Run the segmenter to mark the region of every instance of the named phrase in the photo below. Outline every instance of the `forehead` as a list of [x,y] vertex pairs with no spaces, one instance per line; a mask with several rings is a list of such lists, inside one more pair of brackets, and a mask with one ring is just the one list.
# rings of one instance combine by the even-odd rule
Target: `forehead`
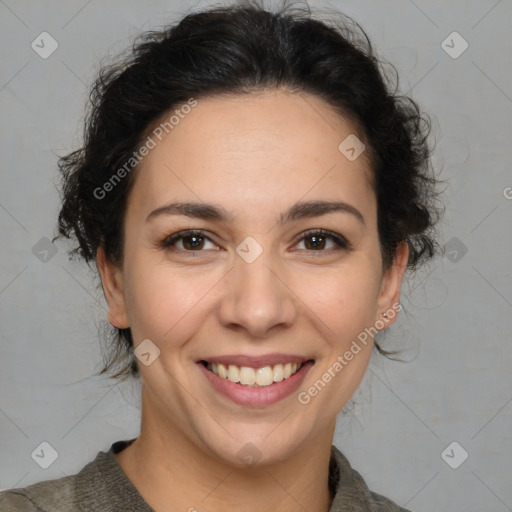
[[[197,100],[197,105],[174,116],[171,130],[168,121],[179,105],[170,113],[166,113],[147,133],[157,142],[139,166],[133,192],[138,204],[152,206],[185,197],[190,200],[231,204],[235,208],[237,201],[240,214],[250,205],[266,208],[291,196],[295,199],[313,199],[319,194],[325,199],[357,199],[362,202],[365,196],[372,194],[370,165],[365,151],[352,162],[341,152],[339,146],[348,136],[362,138],[352,123],[335,113],[331,107],[322,100],[312,95],[274,90],[260,93],[240,96],[214,96]],[[159,127],[167,127],[167,133],[159,140],[153,135]]]

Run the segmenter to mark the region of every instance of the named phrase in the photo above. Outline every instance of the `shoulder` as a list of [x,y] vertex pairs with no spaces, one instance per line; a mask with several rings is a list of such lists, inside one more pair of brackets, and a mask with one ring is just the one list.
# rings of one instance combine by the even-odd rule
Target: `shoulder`
[[51,480],[43,481],[21,488],[12,489],[0,492],[0,510],[3,512],[45,512],[74,511],[73,505],[74,497],[74,483],[77,475],[73,475]]
[[126,512],[152,512],[152,510],[144,501],[137,490],[129,480],[116,460],[115,454],[135,440],[115,441],[107,452],[103,451],[98,452],[94,460],[90,461],[76,474],[52,480],[43,481],[21,488],[15,488],[0,492],[0,512],[86,512],[98,511],[107,512],[115,512],[119,510]]
[[410,510],[399,506],[395,503],[389,499],[377,493],[370,491],[370,494],[372,499],[372,503],[376,512],[411,512]]
[[10,489],[0,492],[0,512],[83,512],[85,504],[92,503],[96,504],[98,499],[105,494],[102,488],[102,477],[108,477],[108,453],[99,451],[96,458],[88,463],[76,474],[54,479],[42,481],[20,488]]
[[329,512],[341,512],[345,510],[351,510],[355,512],[412,512],[407,509],[401,507],[391,500],[377,493],[370,490],[359,472],[352,468],[346,457],[339,451],[335,445],[332,445],[331,453],[330,472],[330,484],[335,494],[331,507]]

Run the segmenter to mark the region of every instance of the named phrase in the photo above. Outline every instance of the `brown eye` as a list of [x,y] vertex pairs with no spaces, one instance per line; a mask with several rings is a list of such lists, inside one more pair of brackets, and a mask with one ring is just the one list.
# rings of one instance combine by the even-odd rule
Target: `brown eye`
[[304,238],[305,241],[305,245],[308,250],[312,250],[323,249],[325,248],[326,242],[327,237],[323,236],[314,235],[310,235]]
[[[314,231],[310,231],[306,233],[301,237],[300,242],[304,242],[305,249],[308,251],[327,252],[330,250],[342,250],[340,249],[350,250],[352,245],[343,237],[334,233],[329,232],[322,230],[316,230]],[[329,244],[329,240],[331,243],[331,247],[325,247]]]
[[199,235],[190,235],[182,237],[182,239],[184,248],[188,250],[197,250],[202,248],[204,244],[204,237],[203,237]]
[[[202,252],[207,241],[211,243],[216,248],[217,246],[201,231],[181,231],[165,238],[160,244],[162,248],[185,252],[192,252],[197,251]],[[175,247],[181,242],[182,247]]]

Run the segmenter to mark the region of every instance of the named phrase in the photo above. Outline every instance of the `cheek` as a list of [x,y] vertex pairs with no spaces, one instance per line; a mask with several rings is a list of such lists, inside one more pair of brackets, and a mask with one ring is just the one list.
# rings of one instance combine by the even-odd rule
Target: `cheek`
[[295,289],[301,289],[299,296],[307,307],[324,327],[330,339],[335,339],[341,341],[357,335],[375,319],[380,281],[374,267],[365,266],[348,265],[335,271],[326,272],[321,275],[301,275]]
[[179,326],[179,336],[186,339],[191,325],[198,322],[198,317],[207,301],[208,291],[212,289],[219,278],[207,272],[199,272],[195,269],[185,269],[172,268],[164,262],[156,262],[143,254],[132,258],[125,271],[127,284],[126,303],[132,331],[135,341],[147,338],[154,340],[158,345],[170,340],[175,337]]
[[309,287],[309,299],[305,302],[314,315],[306,308],[306,313],[315,325],[315,330],[321,333],[322,338],[319,344],[323,349],[324,357],[315,377],[308,388],[303,389],[300,398],[308,402],[314,400],[318,421],[328,421],[341,410],[359,386],[366,371],[373,347],[370,328],[374,324],[377,307],[377,299],[380,282],[376,273],[371,267],[359,268],[355,266],[336,273],[332,273],[325,279],[310,279],[308,288],[304,282],[303,294]]

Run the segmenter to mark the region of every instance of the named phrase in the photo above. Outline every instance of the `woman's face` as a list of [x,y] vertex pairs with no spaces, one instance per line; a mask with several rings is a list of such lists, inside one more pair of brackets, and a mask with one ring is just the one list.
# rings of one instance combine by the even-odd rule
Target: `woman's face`
[[[372,338],[362,343],[366,331],[396,304],[407,255],[407,245],[400,246],[398,264],[384,273],[378,239],[376,197],[370,185],[371,174],[365,153],[354,159],[350,149],[342,154],[338,145],[355,131],[349,123],[333,114],[328,105],[314,96],[276,91],[241,97],[218,97],[200,100],[142,160],[128,203],[125,220],[124,262],[120,270],[104,260],[101,250],[98,259],[112,325],[131,328],[136,348],[144,341],[142,360],[138,362],[147,395],[143,413],[156,419],[160,435],[179,432],[192,445],[231,464],[241,464],[240,449],[257,450],[262,462],[278,461],[333,432],[335,417],[359,385],[371,356]],[[249,383],[256,377],[262,388],[235,383],[207,369],[202,361],[225,364],[229,377]],[[296,375],[286,379],[286,363],[310,361]],[[204,233],[184,236],[170,241],[170,236],[186,230],[200,230]],[[200,205],[180,212],[172,203],[195,203]],[[324,208],[323,203],[345,203],[337,209]],[[300,208],[298,204],[315,202],[316,206]],[[307,234],[321,229],[330,233]]]

